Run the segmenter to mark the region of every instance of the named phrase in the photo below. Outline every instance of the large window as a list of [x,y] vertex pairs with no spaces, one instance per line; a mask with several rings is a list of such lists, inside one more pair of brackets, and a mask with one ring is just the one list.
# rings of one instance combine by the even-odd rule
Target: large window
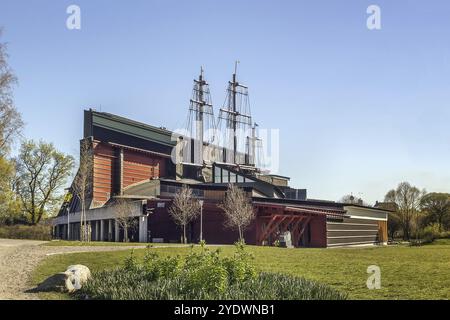
[[230,182],[229,179],[229,171],[224,169],[222,169],[222,181],[223,183],[227,183]]
[[234,183],[255,182],[254,180],[246,178],[246,177],[238,173],[236,173],[229,171],[229,170],[214,166],[214,182],[217,183]]
[[221,173],[222,169],[215,166],[214,169],[214,182],[216,183],[220,183],[222,181],[222,177]]

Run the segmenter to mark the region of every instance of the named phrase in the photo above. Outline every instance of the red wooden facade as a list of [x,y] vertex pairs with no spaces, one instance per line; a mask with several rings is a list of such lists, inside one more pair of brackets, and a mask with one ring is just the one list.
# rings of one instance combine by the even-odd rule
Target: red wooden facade
[[[293,247],[327,247],[326,224],[327,215],[338,216],[342,214],[341,210],[324,209],[320,208],[294,207],[276,204],[260,204],[254,201],[256,217],[253,222],[245,231],[245,241],[251,245],[273,245],[282,233],[287,231],[291,232],[292,242]],[[238,232],[224,227],[225,220],[222,211],[218,207],[219,200],[206,200],[203,209],[203,238],[208,243],[232,244],[238,240]],[[166,242],[180,242],[182,229],[175,225],[167,210],[172,201],[167,199],[162,201],[155,200],[148,203],[149,207],[155,208],[149,219],[150,238],[159,238]],[[198,242],[200,233],[200,223],[198,218],[188,226],[188,239],[192,242]]]
[[154,179],[165,176],[166,172],[166,157],[143,150],[132,148],[122,147],[98,141],[94,141],[93,146],[94,165],[93,172],[93,206],[96,207],[100,206],[107,202],[114,194],[120,194],[122,189],[132,184],[150,179]]

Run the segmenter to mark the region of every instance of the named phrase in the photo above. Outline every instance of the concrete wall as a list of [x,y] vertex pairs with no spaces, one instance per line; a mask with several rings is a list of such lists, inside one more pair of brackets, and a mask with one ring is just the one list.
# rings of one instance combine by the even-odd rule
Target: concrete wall
[[[86,220],[89,221],[108,219],[114,219],[115,217],[114,208],[114,204],[109,206],[104,206],[104,207],[86,210]],[[142,201],[135,201],[131,203],[132,209],[131,215],[136,217],[142,215],[142,205],[143,205]],[[67,224],[67,215],[63,216],[53,218],[53,224]],[[75,213],[71,213],[69,218],[71,222],[80,222],[81,211]]]
[[[86,218],[90,231],[92,241],[119,241],[123,235],[123,231],[119,228],[118,224],[115,220],[115,209],[114,205],[88,210],[86,212]],[[80,220],[81,212],[77,212],[66,216],[61,216],[53,219],[54,231],[55,237],[67,240],[80,240]],[[131,203],[131,216],[138,220],[138,224],[136,228],[136,235],[133,241],[148,242],[147,235],[148,218],[143,214],[142,201],[135,201]],[[70,225],[68,234],[68,225]]]

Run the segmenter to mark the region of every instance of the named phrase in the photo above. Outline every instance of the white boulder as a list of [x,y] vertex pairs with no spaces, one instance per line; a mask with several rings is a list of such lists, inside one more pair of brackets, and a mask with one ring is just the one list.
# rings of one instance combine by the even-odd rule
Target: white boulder
[[61,272],[54,275],[48,278],[38,286],[37,291],[54,291],[67,292],[71,293],[79,289],[90,279],[91,275],[89,268],[83,265],[70,265],[65,272]]
[[82,286],[90,279],[91,275],[89,268],[83,265],[72,265],[67,268],[68,269],[64,272],[67,276],[66,281],[66,287],[68,291],[69,292],[71,292],[81,289]]

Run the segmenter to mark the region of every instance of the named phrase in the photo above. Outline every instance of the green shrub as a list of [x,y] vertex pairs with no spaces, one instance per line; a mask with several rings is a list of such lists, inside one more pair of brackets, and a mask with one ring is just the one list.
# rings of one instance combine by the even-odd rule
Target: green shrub
[[220,249],[218,249],[211,251],[207,249],[204,242],[201,242],[200,252],[195,252],[191,247],[191,252],[186,256],[183,268],[183,276],[185,279],[185,290],[195,292],[204,290],[211,293],[217,293],[224,292],[227,288],[229,284],[227,270],[220,256]]
[[180,256],[161,258],[154,252],[148,251],[144,257],[143,266],[143,270],[145,274],[146,279],[152,281],[156,280],[161,277],[168,278],[174,278],[180,274],[182,269],[182,260]]
[[52,239],[52,230],[51,226],[41,224],[37,225],[32,226],[24,225],[0,226],[0,238],[17,239],[45,240],[46,241]]
[[254,279],[257,277],[256,269],[251,262],[254,258],[251,254],[245,251],[244,243],[236,243],[236,252],[232,258],[226,258],[222,261],[228,273],[228,279],[230,284],[233,284]]
[[441,232],[439,236],[439,239],[450,239],[450,231],[443,231],[445,232]]
[[236,252],[233,257],[225,258],[220,257],[220,250],[210,251],[202,244],[199,252],[193,250],[184,258],[179,256],[162,258],[153,252],[147,252],[142,263],[137,262],[133,254],[125,260],[123,265],[113,270],[106,270],[94,273],[92,278],[78,294],[78,297],[87,297],[91,299],[134,300],[152,300],[185,299],[189,300],[224,299],[255,299],[259,300],[274,299],[346,299],[346,295],[339,292],[327,286],[301,278],[278,274],[264,273],[258,274],[255,268],[251,262],[252,256],[245,251],[243,244],[236,244]]
[[142,271],[126,272],[118,269],[110,271],[103,271],[93,274],[93,278],[84,286],[79,296],[91,299],[124,300],[345,300],[348,296],[328,286],[302,278],[279,274],[267,273],[261,273],[253,280],[237,283],[228,287],[222,292],[202,290],[187,290],[186,283],[182,277],[178,277],[171,279],[161,278],[154,281],[146,280]]
[[431,224],[433,225],[426,226],[422,231],[420,235],[423,240],[423,242],[427,243],[431,243],[432,242],[439,237],[440,234],[439,227],[437,224]]
[[441,232],[438,224],[437,223],[426,226],[419,234],[419,235],[421,239],[421,243],[426,244],[434,242],[437,239],[443,239],[450,238],[450,232],[448,231],[443,231]]

